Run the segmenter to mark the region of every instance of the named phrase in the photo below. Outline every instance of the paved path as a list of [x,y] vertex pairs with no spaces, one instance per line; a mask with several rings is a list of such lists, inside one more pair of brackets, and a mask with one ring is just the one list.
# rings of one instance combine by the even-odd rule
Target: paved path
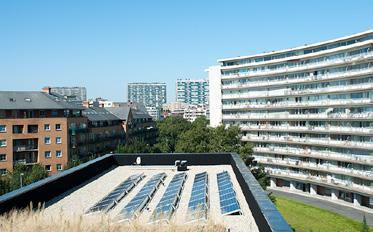
[[365,214],[367,222],[370,226],[373,226],[373,213],[371,213],[363,212],[357,209],[350,207],[330,202],[330,201],[309,197],[293,193],[275,190],[273,189],[267,191],[272,192],[276,196],[281,196],[296,200],[316,207],[326,209],[345,216],[350,218],[361,222],[363,218],[364,213]]

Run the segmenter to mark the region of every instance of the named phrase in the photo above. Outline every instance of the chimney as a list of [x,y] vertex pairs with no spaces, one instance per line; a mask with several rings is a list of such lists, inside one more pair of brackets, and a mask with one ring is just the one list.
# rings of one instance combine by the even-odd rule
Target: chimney
[[42,92],[49,94],[51,94],[51,87],[45,86],[47,87],[43,87],[42,90]]

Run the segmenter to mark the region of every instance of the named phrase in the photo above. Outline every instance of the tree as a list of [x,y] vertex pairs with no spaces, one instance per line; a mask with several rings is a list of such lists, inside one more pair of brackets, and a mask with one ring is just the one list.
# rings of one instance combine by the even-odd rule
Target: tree
[[179,116],[170,116],[172,117],[168,117],[162,121],[157,121],[156,125],[157,131],[157,140],[155,145],[155,149],[159,152],[166,153],[170,153],[175,152],[176,146],[176,144],[178,140],[180,135],[191,128],[191,123],[188,121]]
[[177,140],[176,145],[175,151],[177,152],[198,153],[210,152],[210,130],[207,126],[208,122],[205,118],[198,118],[191,124],[191,128],[181,133]]
[[39,164],[36,164],[32,166],[31,172],[27,173],[27,174],[25,177],[25,184],[30,184],[37,181],[45,178],[48,177],[48,173],[45,169],[44,167]]
[[80,158],[76,155],[75,155],[70,159],[68,161],[66,167],[66,169],[69,169],[79,165],[83,162],[81,161],[83,160],[79,159]]
[[11,185],[10,183],[10,179],[8,175],[4,177],[0,177],[0,195],[2,195],[8,192],[12,191]]
[[45,178],[48,177],[48,173],[44,168],[44,167],[39,164],[36,164],[32,166],[22,165],[23,164],[18,164],[14,166],[13,171],[14,172],[10,173],[5,177],[0,178],[0,194],[4,194],[6,193],[14,190],[20,188],[21,184],[21,174],[22,176],[22,185],[25,186],[32,183]]
[[129,140],[126,144],[122,145],[118,145],[116,151],[118,153],[149,153],[153,152],[153,148],[148,144],[146,144],[143,140],[137,139],[131,139],[133,140]]

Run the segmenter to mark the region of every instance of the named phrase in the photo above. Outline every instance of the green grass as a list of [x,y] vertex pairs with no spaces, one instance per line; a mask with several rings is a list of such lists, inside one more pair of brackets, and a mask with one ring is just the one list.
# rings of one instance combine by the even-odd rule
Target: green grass
[[[295,201],[282,197],[276,197],[276,205],[279,210],[287,221],[296,232],[358,232],[362,231],[362,222],[355,221],[346,217],[327,210],[322,209],[318,208]],[[369,231],[373,232],[372,226]]]

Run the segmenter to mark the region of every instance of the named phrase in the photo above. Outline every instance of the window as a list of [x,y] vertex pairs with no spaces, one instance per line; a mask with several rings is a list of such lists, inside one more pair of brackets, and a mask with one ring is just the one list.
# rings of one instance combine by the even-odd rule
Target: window
[[44,140],[45,144],[51,144],[51,140],[50,137],[45,137]]
[[0,162],[6,161],[6,154],[0,154]]
[[7,144],[6,140],[0,140],[0,147],[6,147],[7,145]]
[[62,141],[61,137],[56,137],[56,142],[57,144],[61,144],[62,142]]
[[56,167],[57,171],[61,171],[62,169],[62,164],[56,164]]
[[62,158],[62,151],[58,150],[56,152],[56,157],[60,158],[61,156]]
[[61,130],[61,124],[56,124],[55,127],[56,130],[59,131]]
[[45,170],[49,172],[53,170],[52,169],[51,165],[45,165]]
[[5,133],[6,131],[6,126],[4,125],[0,125],[0,133]]
[[50,131],[50,125],[48,124],[44,124],[44,130],[46,131]]
[[7,174],[7,170],[5,169],[0,169],[0,176],[3,176]]
[[45,154],[45,158],[51,158],[51,151],[45,151],[44,154]]

